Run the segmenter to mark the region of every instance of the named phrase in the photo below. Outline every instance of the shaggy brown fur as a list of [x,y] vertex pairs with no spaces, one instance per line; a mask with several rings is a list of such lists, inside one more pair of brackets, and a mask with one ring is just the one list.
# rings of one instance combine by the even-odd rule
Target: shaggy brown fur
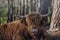
[[18,21],[14,21],[10,23],[4,24],[1,25],[0,30],[0,40],[22,40],[23,38],[23,36],[22,38],[20,34],[22,34],[22,32],[26,30],[26,24],[25,26],[22,22],[22,20],[16,20]]
[[41,23],[40,24],[41,20],[41,16],[39,14],[35,13],[31,14],[33,13],[29,14],[28,15],[26,19],[27,24],[30,25],[35,24],[36,25],[40,25]]
[[[40,22],[41,22],[41,18],[39,14],[29,14],[26,19],[26,22],[27,22],[28,26],[25,25],[24,22],[21,19],[20,20],[14,21],[10,23],[7,23],[7,24],[3,24],[0,26],[0,40],[40,40],[41,38],[44,38],[44,40],[46,40],[45,30],[41,27]],[[32,32],[33,31],[33,28],[35,32],[34,32],[34,34]],[[35,34],[36,33],[36,34]]]

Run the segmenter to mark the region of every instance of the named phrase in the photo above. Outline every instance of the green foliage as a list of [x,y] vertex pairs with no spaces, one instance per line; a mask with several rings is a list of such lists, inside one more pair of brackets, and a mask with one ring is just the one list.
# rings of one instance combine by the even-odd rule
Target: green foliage
[[50,16],[48,16],[48,24],[50,21]]
[[1,23],[5,23],[6,21],[7,20],[3,17],[0,18]]
[[1,16],[6,17],[7,15],[7,9],[3,7],[1,7],[0,10],[0,16],[3,17]]
[[4,23],[6,21],[7,13],[7,8],[3,7],[0,7],[0,23]]

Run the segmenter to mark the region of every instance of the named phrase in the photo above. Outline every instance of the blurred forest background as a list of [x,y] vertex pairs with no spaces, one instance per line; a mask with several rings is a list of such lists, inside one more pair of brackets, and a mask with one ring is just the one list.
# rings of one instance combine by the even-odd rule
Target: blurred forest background
[[[20,18],[20,17],[24,17],[29,13],[34,12],[44,15],[45,14],[52,13],[52,3],[53,5],[52,0],[45,0],[47,1],[43,0],[0,0],[0,23],[2,23],[11,22]],[[50,19],[51,15],[49,16],[48,17],[48,21],[50,21]],[[46,5],[45,6],[45,4],[46,4]]]

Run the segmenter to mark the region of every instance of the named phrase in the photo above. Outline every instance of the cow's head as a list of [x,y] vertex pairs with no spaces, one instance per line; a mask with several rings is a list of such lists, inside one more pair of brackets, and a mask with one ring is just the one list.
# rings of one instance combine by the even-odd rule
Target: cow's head
[[45,20],[43,18],[48,16],[49,15],[51,14],[42,15],[37,13],[31,13],[29,14],[28,14],[26,18],[26,23],[27,21],[28,27],[27,28],[29,32],[32,36],[36,36],[39,32],[41,28],[43,20]]
[[35,13],[31,14],[30,14],[26,17],[26,21],[28,25],[28,27],[27,28],[29,32],[31,35],[32,36],[36,36],[39,31],[39,30],[41,26],[40,27],[41,20],[41,16],[39,14]]

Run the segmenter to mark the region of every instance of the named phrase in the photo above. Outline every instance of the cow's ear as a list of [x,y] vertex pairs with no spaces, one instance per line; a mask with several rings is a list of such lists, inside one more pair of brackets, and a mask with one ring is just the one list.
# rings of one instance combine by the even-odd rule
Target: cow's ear
[[27,18],[21,18],[20,20],[22,21],[20,22],[27,26],[26,19]]
[[48,18],[46,17],[42,17],[41,23],[41,27],[42,25],[43,27],[49,25],[51,23],[48,22]]
[[27,26],[28,26],[27,21],[26,23],[26,18],[24,19],[22,19],[24,24]]

